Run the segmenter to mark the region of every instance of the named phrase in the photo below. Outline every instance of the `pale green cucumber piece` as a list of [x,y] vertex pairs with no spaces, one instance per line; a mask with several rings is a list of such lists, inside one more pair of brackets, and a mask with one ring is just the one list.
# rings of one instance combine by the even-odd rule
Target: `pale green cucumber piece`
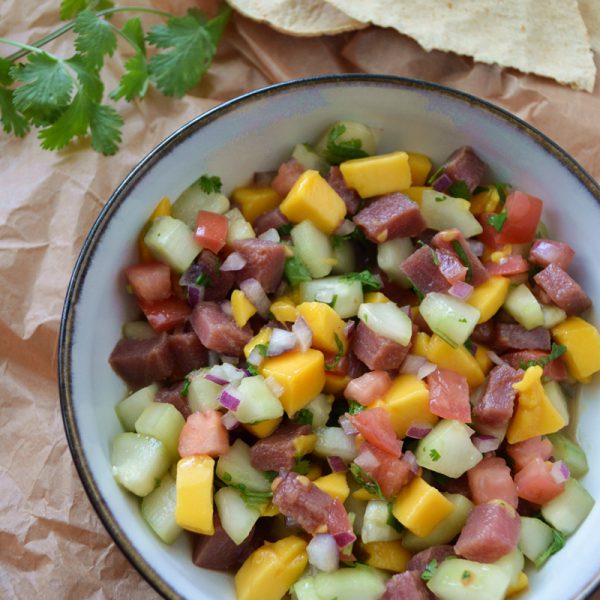
[[466,238],[481,234],[483,230],[481,225],[470,211],[470,202],[461,198],[455,198],[434,190],[424,190],[420,209],[428,228],[433,229],[438,231],[455,228],[459,229]]
[[555,326],[564,321],[567,317],[566,312],[560,308],[556,306],[547,305],[541,304],[541,308],[543,315],[544,322],[543,324],[544,328],[550,329]]
[[454,347],[462,345],[472,333],[480,317],[480,311],[476,308],[459,299],[447,294],[433,292],[426,295],[419,307],[420,313],[433,332],[437,334],[445,341]]
[[217,462],[216,469],[217,476],[224,482],[229,484],[244,485],[250,490],[260,492],[267,492],[271,490],[271,485],[269,481],[262,472],[254,468],[251,463],[250,450],[249,446],[240,439],[237,439],[231,447],[228,453],[220,457]]
[[424,537],[420,537],[409,531],[405,533],[402,539],[402,543],[405,548],[411,552],[416,553],[433,546],[446,544],[452,541],[461,531],[468,517],[474,506],[470,500],[461,494],[455,494],[446,493],[442,494],[454,505],[454,510],[446,517],[433,529],[431,533]]
[[218,192],[207,193],[202,190],[198,184],[193,184],[185,190],[173,204],[171,211],[173,217],[182,221],[191,229],[196,229],[197,215],[200,210],[224,214],[230,207],[230,202],[226,196]]
[[329,135],[334,127],[345,126],[345,131],[334,140],[338,144],[355,140],[359,140],[358,148],[362,150],[368,155],[372,155],[376,152],[378,133],[377,131],[361,123],[350,121],[339,121],[332,124],[323,134],[315,146],[315,152],[331,163],[327,150],[327,144]]
[[503,600],[510,583],[510,578],[505,569],[494,564],[485,564],[457,558],[443,561],[426,585],[440,600]]
[[124,487],[136,495],[142,497],[146,496],[156,488],[162,477],[167,471],[171,462],[171,458],[163,443],[156,439],[142,434],[128,432],[119,434],[113,439],[111,456],[112,472],[116,480]]
[[325,426],[328,420],[331,411],[333,400],[333,396],[324,394],[319,394],[307,405],[306,405],[304,409],[310,412],[312,416],[312,420],[311,424],[314,430]]
[[555,459],[564,461],[568,468],[572,477],[578,479],[584,476],[588,471],[588,462],[585,454],[581,447],[570,439],[565,435],[561,433],[555,433],[548,436],[553,446],[553,452],[552,454]]
[[260,516],[260,512],[258,508],[249,506],[244,502],[239,491],[231,487],[223,487],[215,493],[214,498],[222,527],[236,545],[240,545],[248,536],[253,527]]
[[358,318],[370,329],[377,334],[393,341],[403,346],[407,346],[412,336],[412,321],[408,315],[403,311],[393,302],[385,302],[383,303],[364,303],[359,306],[358,313]]
[[333,303],[333,298],[335,298],[334,309],[342,319],[346,319],[357,315],[358,309],[364,298],[361,281],[351,280],[346,280],[341,276],[331,276],[322,279],[318,279],[301,283],[299,287],[300,297],[301,302],[321,301],[329,304]]
[[354,568],[342,568],[332,573],[320,573],[314,576],[301,579],[292,587],[292,597],[298,600],[346,600],[378,600],[385,591],[385,580],[383,576],[373,569],[362,566]]
[[557,530],[566,535],[573,534],[585,519],[594,506],[595,501],[586,489],[575,479],[571,478],[565,482],[565,489],[561,494],[548,502],[541,507],[541,512],[544,519]]
[[401,263],[413,253],[414,249],[412,242],[409,238],[396,238],[377,245],[377,265],[385,272],[389,279],[398,283],[407,288],[410,287],[410,282],[400,268]]
[[401,533],[389,525],[390,511],[387,502],[379,500],[369,500],[363,517],[361,533],[361,538],[363,543],[387,541],[397,540],[401,538]]
[[522,552],[517,548],[501,558],[493,564],[503,569],[509,578],[509,586],[516,585],[518,581],[520,573],[521,573],[524,567],[524,557]]
[[317,437],[314,453],[321,457],[334,456],[338,456],[347,462],[351,461],[358,455],[354,441],[350,436],[346,435],[342,429],[338,427],[323,427],[314,431]]
[[420,466],[453,478],[457,478],[480,462],[483,457],[481,453],[471,442],[471,431],[468,426],[455,420],[441,420],[426,437],[419,441],[415,454],[417,461]]
[[565,422],[565,426],[569,424],[570,420],[568,404],[567,399],[560,385],[556,381],[552,380],[542,385],[546,395]]
[[175,272],[182,273],[187,269],[202,250],[202,246],[195,240],[194,235],[185,223],[169,216],[164,216],[155,220],[144,237],[144,241],[154,258],[169,265]]
[[335,263],[331,271],[336,274],[342,274],[355,271],[356,262],[355,257],[354,246],[352,242],[348,240],[340,240],[333,244],[333,256]]
[[238,208],[234,208],[224,213],[228,220],[227,244],[231,246],[236,241],[255,238],[256,235],[252,226],[244,217],[240,210]]
[[551,545],[554,537],[552,528],[540,519],[529,517],[521,517],[521,528],[518,546],[527,559],[535,563],[538,559]]
[[321,278],[327,276],[331,272],[334,258],[331,242],[329,237],[318,229],[310,220],[305,220],[294,226],[291,231],[291,237],[297,254],[300,259],[305,265],[313,278]]
[[544,325],[544,315],[540,304],[531,291],[525,284],[521,284],[509,292],[503,306],[506,311],[520,324],[528,330]]
[[276,418],[283,416],[283,408],[281,403],[271,390],[261,375],[242,378],[236,393],[240,399],[240,404],[234,412],[236,419],[242,423],[253,423]]
[[189,406],[192,412],[205,412],[209,410],[218,410],[220,406],[218,399],[221,393],[223,386],[207,379],[205,376],[209,369],[203,369],[188,375],[190,383],[188,389],[188,394],[187,398]]
[[322,174],[324,174],[328,171],[329,166],[325,160],[320,156],[307,144],[298,144],[293,148],[292,157],[303,166],[305,170],[314,170],[318,171]]
[[124,338],[129,339],[142,340],[155,338],[157,334],[147,321],[132,321],[124,324],[122,328],[122,333]]
[[182,530],[176,522],[175,516],[176,502],[176,486],[174,478],[167,472],[160,481],[160,485],[153,491],[142,499],[141,504],[141,513],[144,519],[160,539],[168,544],[172,544],[180,534]]
[[162,442],[173,460],[179,459],[178,446],[180,433],[185,423],[185,419],[182,415],[172,404],[153,402],[146,407],[135,423],[135,432],[153,437]]
[[115,408],[116,413],[125,431],[135,431],[135,423],[146,407],[153,403],[159,388],[157,384],[152,384],[137,391],[123,399]]

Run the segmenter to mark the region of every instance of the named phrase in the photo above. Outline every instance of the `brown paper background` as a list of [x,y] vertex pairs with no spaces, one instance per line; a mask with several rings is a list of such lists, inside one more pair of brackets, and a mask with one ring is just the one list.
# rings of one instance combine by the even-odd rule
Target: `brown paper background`
[[[473,62],[469,59],[439,52],[424,53],[413,41],[392,31],[373,28],[329,38],[293,39],[237,16],[230,25],[209,75],[195,91],[181,100],[167,99],[151,89],[145,101],[119,106],[126,121],[121,152],[113,157],[98,156],[85,140],[57,154],[40,150],[34,133],[21,141],[0,133],[0,468],[0,599],[157,598],[156,593],[141,578],[112,542],[90,505],[73,466],[62,425],[56,379],[57,336],[62,305],[71,271],[88,230],[114,188],[138,161],[168,133],[220,101],[261,86],[296,77],[348,71],[378,72],[427,79],[470,92],[508,109],[546,133],[574,155],[593,176],[600,179],[600,153],[596,150],[600,132],[600,81],[592,94],[574,91],[547,80]],[[48,32],[58,21],[58,0],[1,0],[0,5],[0,35],[30,42]],[[109,90],[114,88],[123,63],[118,57],[108,64],[105,75]],[[155,4],[181,10],[194,0],[155,0]],[[58,54],[71,52],[69,38],[51,44],[50,49]],[[8,55],[11,50],[1,45],[0,55]]]

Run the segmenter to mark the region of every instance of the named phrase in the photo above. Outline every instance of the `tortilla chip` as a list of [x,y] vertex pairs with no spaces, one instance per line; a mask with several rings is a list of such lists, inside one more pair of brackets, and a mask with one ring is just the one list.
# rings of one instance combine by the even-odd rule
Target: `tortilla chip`
[[335,34],[359,29],[365,27],[365,24],[353,19],[322,0],[226,0],[234,9],[250,19],[266,23],[278,31],[295,36],[317,36],[327,34]]
[[577,0],[459,0],[420,0],[411,2],[388,0],[326,0],[332,5],[358,20],[392,28],[415,39],[426,50],[436,49],[471,56],[481,62],[516,68],[521,71],[549,77],[578,89],[593,91],[596,69],[585,26],[577,5]]
[[586,26],[588,31],[589,36],[592,49],[596,52],[600,54],[600,0],[579,0],[579,7]]

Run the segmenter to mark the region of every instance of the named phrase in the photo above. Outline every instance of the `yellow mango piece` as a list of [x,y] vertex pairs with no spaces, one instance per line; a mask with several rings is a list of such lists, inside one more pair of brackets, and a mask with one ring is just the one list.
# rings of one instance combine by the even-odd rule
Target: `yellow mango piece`
[[298,313],[305,319],[313,334],[312,346],[322,351],[332,353],[335,355],[338,351],[338,344],[336,337],[342,343],[345,352],[347,344],[347,337],[344,331],[345,323],[331,306],[322,302],[304,302],[297,306]]
[[314,480],[314,483],[317,487],[331,496],[338,499],[343,503],[347,499],[350,492],[345,473],[341,472],[335,472]]
[[242,290],[236,288],[231,295],[231,305],[233,317],[239,328],[244,327],[248,321],[257,311],[255,307],[248,299]]
[[359,489],[352,492],[352,496],[354,499],[368,502],[370,500],[381,500],[378,496],[369,492],[363,488],[359,488]]
[[272,329],[268,327],[263,327],[258,334],[253,337],[244,347],[244,354],[247,359],[255,346],[260,344],[264,345],[268,345],[271,337]]
[[430,412],[429,405],[429,391],[425,383],[412,374],[401,374],[393,381],[391,386],[382,399],[373,403],[370,407],[383,407],[390,415],[394,430],[399,437],[403,438],[413,422],[425,422],[433,425],[438,421],[438,417]]
[[213,512],[213,482],[215,461],[210,456],[196,455],[183,458],[177,463],[176,486],[176,511],[175,518],[178,525],[184,529],[206,535],[214,535]]
[[306,550],[307,542],[296,536],[290,536],[273,543],[266,542],[249,556],[237,572],[234,578],[236,593],[236,600],[281,600],[286,594],[288,590],[302,574],[308,563],[308,558]]
[[525,572],[521,571],[519,574],[517,581],[513,584],[509,585],[508,589],[507,589],[505,597],[509,597],[514,595],[528,588],[528,578]]
[[445,518],[454,510],[454,505],[438,490],[427,483],[420,477],[416,477],[400,491],[393,505],[392,512],[398,521],[417,536],[425,537]]
[[593,325],[578,317],[572,316],[550,330],[555,340],[567,348],[563,357],[572,376],[577,380],[585,383],[587,378],[600,370],[600,333]]
[[278,417],[279,418],[270,419],[262,421],[258,423],[252,424],[242,424],[244,428],[258,438],[262,439],[272,434],[277,428],[281,422],[282,418]]
[[271,501],[260,506],[260,512],[261,516],[266,517],[273,517],[280,514],[278,508]]
[[518,393],[518,400],[516,410],[509,424],[506,438],[511,445],[537,436],[553,433],[560,430],[567,424],[549,399],[544,391],[541,381],[543,370],[542,366],[534,366],[527,369],[522,380],[512,386]]
[[429,186],[412,186],[406,189],[401,192],[408,197],[418,205],[421,206],[423,194],[425,190],[429,190],[433,188]]
[[323,390],[325,392],[328,394],[338,394],[344,390],[351,379],[349,376],[332,373],[325,371],[325,384]]
[[432,166],[431,160],[426,155],[418,153],[408,152],[408,161],[411,174],[412,186],[424,186]]
[[287,296],[282,296],[274,301],[271,305],[270,310],[276,320],[283,323],[288,322],[293,322],[296,320],[298,313],[295,303]]
[[279,196],[272,187],[241,187],[234,190],[232,194],[232,200],[238,204],[243,215],[246,220],[252,223],[257,217],[277,207],[281,200]]
[[491,369],[493,364],[488,354],[488,348],[482,345],[477,345],[477,349],[475,355],[475,359],[480,367],[485,376]]
[[489,186],[486,190],[474,195],[471,199],[470,210],[475,216],[486,212],[495,212],[500,202],[500,197],[495,186]]
[[499,250],[491,252],[489,257],[491,261],[498,264],[505,258],[509,257],[512,253],[512,244],[506,244]]
[[283,387],[284,391],[279,399],[288,415],[292,417],[297,411],[305,407],[315,396],[321,392],[325,383],[324,356],[319,350],[309,349],[303,352],[288,352],[276,357],[266,358],[260,366],[260,370],[265,378],[271,376]]
[[411,353],[419,356],[426,357],[428,347],[430,342],[431,336],[424,332],[418,332],[414,337],[413,345],[411,349]]
[[431,362],[444,369],[452,370],[466,377],[468,383],[471,388],[477,387],[483,383],[485,376],[475,357],[463,346],[453,348],[438,336],[435,334],[431,336],[426,353],[426,358]]
[[480,316],[478,323],[484,323],[493,317],[503,304],[508,294],[510,283],[510,279],[500,276],[493,276],[482,284],[476,287],[470,297],[468,298],[467,303],[476,308],[480,311]]
[[367,292],[364,297],[364,303],[387,303],[391,300],[381,292]]
[[306,472],[306,476],[310,481],[314,481],[316,480],[322,476],[322,469],[319,464],[315,463],[311,463],[309,467],[307,474]]
[[412,556],[410,552],[403,547],[400,540],[395,540],[391,541],[387,541],[371,542],[366,544],[362,544],[361,548],[366,555],[366,563],[371,567],[399,573],[405,571],[408,563]]
[[292,222],[296,224],[308,218],[318,229],[330,236],[346,215],[346,206],[341,198],[318,172],[314,170],[306,170],[298,179],[280,206],[280,211]]
[[310,453],[314,450],[316,444],[317,438],[316,434],[307,434],[295,438],[293,443],[295,450],[295,456],[298,458]]
[[171,204],[168,197],[163,197],[157,204],[144,226],[138,238],[138,248],[141,262],[149,262],[155,260],[145,243],[144,238],[153,221],[160,217],[171,215]]
[[347,161],[340,164],[340,169],[348,187],[355,189],[363,199],[379,195],[405,190],[411,186],[412,180],[408,154],[404,152],[394,152],[389,154],[371,156]]

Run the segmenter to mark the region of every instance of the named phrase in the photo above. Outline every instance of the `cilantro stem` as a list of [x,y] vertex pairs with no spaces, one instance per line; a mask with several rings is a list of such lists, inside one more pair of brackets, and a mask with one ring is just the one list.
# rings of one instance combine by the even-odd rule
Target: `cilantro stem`
[[[2,37],[0,37],[0,43],[20,48],[24,56],[30,52],[41,53],[42,51],[37,47],[12,40]],[[7,60],[11,60],[9,56]]]
[[108,23],[111,29],[131,46],[138,53],[140,49],[136,42],[128,36],[120,29],[111,23]]

